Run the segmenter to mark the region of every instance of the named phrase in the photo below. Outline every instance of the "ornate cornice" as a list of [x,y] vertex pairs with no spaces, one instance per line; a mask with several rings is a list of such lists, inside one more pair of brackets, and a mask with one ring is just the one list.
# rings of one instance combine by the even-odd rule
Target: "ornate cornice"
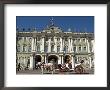
[[72,33],[74,32],[69,33],[65,32],[53,33],[39,32],[32,32],[34,33],[30,32],[17,32],[16,35],[18,37],[55,37],[53,36],[58,37],[66,38],[64,37],[75,38],[89,38],[94,39],[94,33]]

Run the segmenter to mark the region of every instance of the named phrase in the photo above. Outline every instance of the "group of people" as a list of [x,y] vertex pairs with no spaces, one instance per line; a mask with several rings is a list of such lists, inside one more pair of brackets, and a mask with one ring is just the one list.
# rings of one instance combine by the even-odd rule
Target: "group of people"
[[52,71],[56,71],[54,70],[57,69],[64,71],[70,71],[68,70],[72,69],[72,64],[71,63],[59,64],[56,65],[52,63],[47,63],[41,62],[43,63],[39,62],[37,63],[35,68],[38,69],[39,69],[43,70],[41,69],[46,70],[49,72]]
[[[67,62],[63,64],[57,64],[57,66],[52,63],[49,63],[39,62],[35,65],[35,69],[39,69],[43,72],[45,69],[47,72],[54,71],[54,73],[56,69],[63,72],[64,71],[71,71],[72,70],[73,72],[72,67],[72,63],[69,63]],[[84,68],[82,64],[84,63],[83,59],[80,63],[80,65],[75,66],[74,71],[77,73],[84,73],[85,72]],[[19,62],[17,66],[17,71],[18,71],[22,70],[22,68]],[[27,67],[23,70],[29,69],[29,67]]]

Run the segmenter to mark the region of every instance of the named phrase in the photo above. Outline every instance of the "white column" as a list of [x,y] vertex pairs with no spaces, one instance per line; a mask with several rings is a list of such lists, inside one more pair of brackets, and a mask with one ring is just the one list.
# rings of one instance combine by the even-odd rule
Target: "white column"
[[34,38],[32,38],[32,41],[31,46],[33,52],[34,50]]
[[31,56],[30,59],[30,69],[33,69],[33,56]]
[[61,56],[59,56],[58,63],[59,64],[61,64]]
[[64,37],[62,40],[62,50],[64,50]]
[[90,69],[92,65],[91,58],[91,57],[89,57],[89,63]]
[[34,38],[34,51],[36,51],[36,38]]
[[40,40],[40,50],[42,53],[42,37]]
[[78,62],[79,58],[80,57],[77,57],[77,63],[80,63]]
[[58,38],[54,37],[54,41],[55,43],[54,47],[54,51],[57,52],[57,39]]
[[24,57],[24,66],[27,66],[26,59],[26,57]]
[[71,38],[71,52],[73,52],[73,46],[72,43],[73,45],[73,40]]
[[76,46],[76,54],[78,51],[78,46]]
[[71,56],[72,64],[72,68],[74,68],[74,60],[73,56]]
[[45,57],[45,64],[46,62],[46,55]]
[[42,37],[42,49],[41,47],[42,50],[40,51],[44,52],[44,37]]
[[68,43],[69,43],[68,48],[68,52],[71,52],[71,48],[70,37]]
[[23,52],[23,43],[21,46],[21,52]]
[[28,46],[26,44],[25,49],[26,53],[28,50]]
[[60,52],[62,52],[62,37],[60,37]]
[[36,52],[37,50],[37,36],[36,38],[35,49]]
[[91,45],[92,43],[91,47],[92,45],[92,52],[94,52],[94,40],[91,40]]
[[49,41],[48,48],[48,52],[51,52],[51,38],[49,38],[48,43]]
[[25,56],[23,59],[23,64],[25,67]]
[[62,55],[62,64],[64,64],[64,60]]
[[87,48],[89,54],[90,52],[90,43],[88,39],[87,41]]

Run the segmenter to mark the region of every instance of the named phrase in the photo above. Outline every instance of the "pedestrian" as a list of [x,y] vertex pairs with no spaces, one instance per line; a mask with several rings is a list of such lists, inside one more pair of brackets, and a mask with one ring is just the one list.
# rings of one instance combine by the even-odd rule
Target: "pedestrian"
[[18,71],[21,69],[20,62],[18,65]]

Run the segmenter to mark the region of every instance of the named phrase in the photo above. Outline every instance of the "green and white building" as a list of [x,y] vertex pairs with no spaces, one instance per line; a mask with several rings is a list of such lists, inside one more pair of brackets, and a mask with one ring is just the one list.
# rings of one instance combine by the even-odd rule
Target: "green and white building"
[[84,60],[85,66],[88,66],[86,67],[90,68],[94,66],[94,33],[80,32],[70,32],[72,31],[71,29],[67,30],[69,32],[63,32],[63,30],[61,28],[57,27],[52,23],[48,27],[43,30],[39,32],[40,31],[36,29],[32,29],[29,31],[21,31],[17,30],[16,35],[16,61],[17,65],[19,62],[23,68],[24,66],[24,68],[28,66],[30,70],[31,69],[35,68],[35,67],[38,62],[50,63],[52,59],[53,60],[54,60],[53,62],[57,64],[63,64],[66,62],[66,58],[69,57],[71,61],[72,65],[72,68],[74,68],[76,64],[80,63],[81,60]]

